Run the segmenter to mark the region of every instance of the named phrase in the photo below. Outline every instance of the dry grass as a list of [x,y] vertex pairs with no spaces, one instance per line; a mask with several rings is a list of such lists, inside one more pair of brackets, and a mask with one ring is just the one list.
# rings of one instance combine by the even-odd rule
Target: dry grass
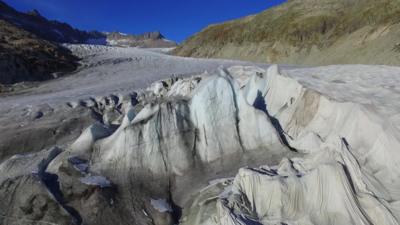
[[278,41],[302,49],[307,49],[314,45],[320,48],[329,47],[342,36],[353,32],[365,26],[376,26],[384,24],[394,24],[400,22],[400,1],[396,0],[357,0],[352,4],[345,0],[336,0],[318,1],[313,5],[308,5],[306,0],[304,4],[298,0],[294,0],[279,6],[265,11],[251,18],[240,19],[220,24],[210,26],[190,38],[180,46],[173,52],[178,55],[189,56],[197,56],[208,57],[213,56],[211,49],[215,52],[229,44],[240,45],[247,43],[269,43],[272,45]]

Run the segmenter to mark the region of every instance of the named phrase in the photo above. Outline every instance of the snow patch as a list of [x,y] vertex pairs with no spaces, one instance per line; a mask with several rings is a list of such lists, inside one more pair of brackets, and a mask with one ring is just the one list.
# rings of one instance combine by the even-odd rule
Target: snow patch
[[88,161],[75,156],[68,158],[69,163],[71,163],[75,169],[83,174],[87,173],[89,168],[89,166]]
[[167,201],[166,199],[151,199],[151,204],[153,207],[153,208],[162,213],[167,212],[171,212],[173,211],[171,206]]
[[102,188],[111,187],[111,182],[106,178],[102,176],[90,176],[90,175],[80,179],[81,182],[87,185],[96,186],[98,186]]

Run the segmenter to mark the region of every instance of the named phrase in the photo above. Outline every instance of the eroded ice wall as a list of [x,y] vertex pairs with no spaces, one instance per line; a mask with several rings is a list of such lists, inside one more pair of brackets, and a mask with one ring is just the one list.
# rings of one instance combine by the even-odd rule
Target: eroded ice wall
[[[284,135],[290,148],[302,153],[302,157],[283,158],[279,165],[268,164],[258,168],[241,169],[234,179],[227,182],[210,185],[199,194],[182,220],[184,224],[398,224],[399,215],[398,206],[400,184],[397,178],[399,176],[398,161],[400,157],[399,131],[372,109],[355,103],[338,102],[304,87],[294,80],[281,75],[277,67],[273,66],[267,71],[267,76],[253,75],[243,89],[257,91],[264,97],[268,115],[279,123],[278,128]],[[243,74],[243,67],[230,68],[235,77]],[[248,87],[253,84],[259,85],[254,89]]]
[[[64,203],[78,212],[84,224],[188,224],[193,225],[224,224],[397,224],[400,215],[399,206],[399,131],[371,108],[349,102],[339,102],[302,85],[293,79],[281,74],[277,66],[272,66],[266,71],[260,68],[236,66],[227,69],[221,68],[217,74],[181,79],[172,79],[156,82],[147,89],[135,94],[126,101],[122,97],[87,100],[93,104],[85,104],[98,114],[100,124],[95,124],[85,130],[79,138],[48,165],[47,172],[58,176]],[[23,164],[30,157],[39,161],[43,153],[21,158],[15,157],[1,164],[0,169],[5,179],[12,180],[29,173],[33,165]],[[23,182],[18,188],[25,187]]]

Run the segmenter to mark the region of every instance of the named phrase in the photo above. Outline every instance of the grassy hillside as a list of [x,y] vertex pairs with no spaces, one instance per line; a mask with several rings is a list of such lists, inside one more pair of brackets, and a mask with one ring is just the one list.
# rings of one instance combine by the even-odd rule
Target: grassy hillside
[[191,37],[176,49],[174,53],[182,56],[230,58],[272,63],[289,63],[315,65],[343,63],[356,63],[379,64],[400,65],[400,0],[291,0],[279,6],[267,10],[258,14],[220,24],[212,25]]

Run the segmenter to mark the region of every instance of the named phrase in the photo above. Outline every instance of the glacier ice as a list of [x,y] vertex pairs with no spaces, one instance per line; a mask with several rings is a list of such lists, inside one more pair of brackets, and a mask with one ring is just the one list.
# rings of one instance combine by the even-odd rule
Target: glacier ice
[[[250,66],[221,67],[218,72],[183,78],[173,78],[159,81],[135,95],[135,104],[131,100],[121,101],[123,97],[93,98],[88,105],[101,115],[103,124],[95,124],[86,129],[77,140],[51,162],[47,170],[59,176],[60,186],[70,203],[81,215],[84,222],[90,224],[106,224],[112,222],[116,224],[183,224],[187,225],[288,224],[398,224],[400,220],[400,169],[400,135],[396,124],[390,123],[386,117],[369,105],[348,101],[340,101],[304,84],[304,79],[294,79],[274,65],[266,69]],[[26,157],[39,161],[44,153],[23,157],[14,157],[0,164],[3,180],[19,176],[33,167],[30,163],[17,170],[27,161]],[[75,171],[74,165],[82,165],[85,172]],[[114,117],[115,108],[122,109]],[[90,200],[86,201],[75,200],[83,197]],[[97,189],[92,185],[106,188]],[[92,216],[100,213],[102,217]]]

